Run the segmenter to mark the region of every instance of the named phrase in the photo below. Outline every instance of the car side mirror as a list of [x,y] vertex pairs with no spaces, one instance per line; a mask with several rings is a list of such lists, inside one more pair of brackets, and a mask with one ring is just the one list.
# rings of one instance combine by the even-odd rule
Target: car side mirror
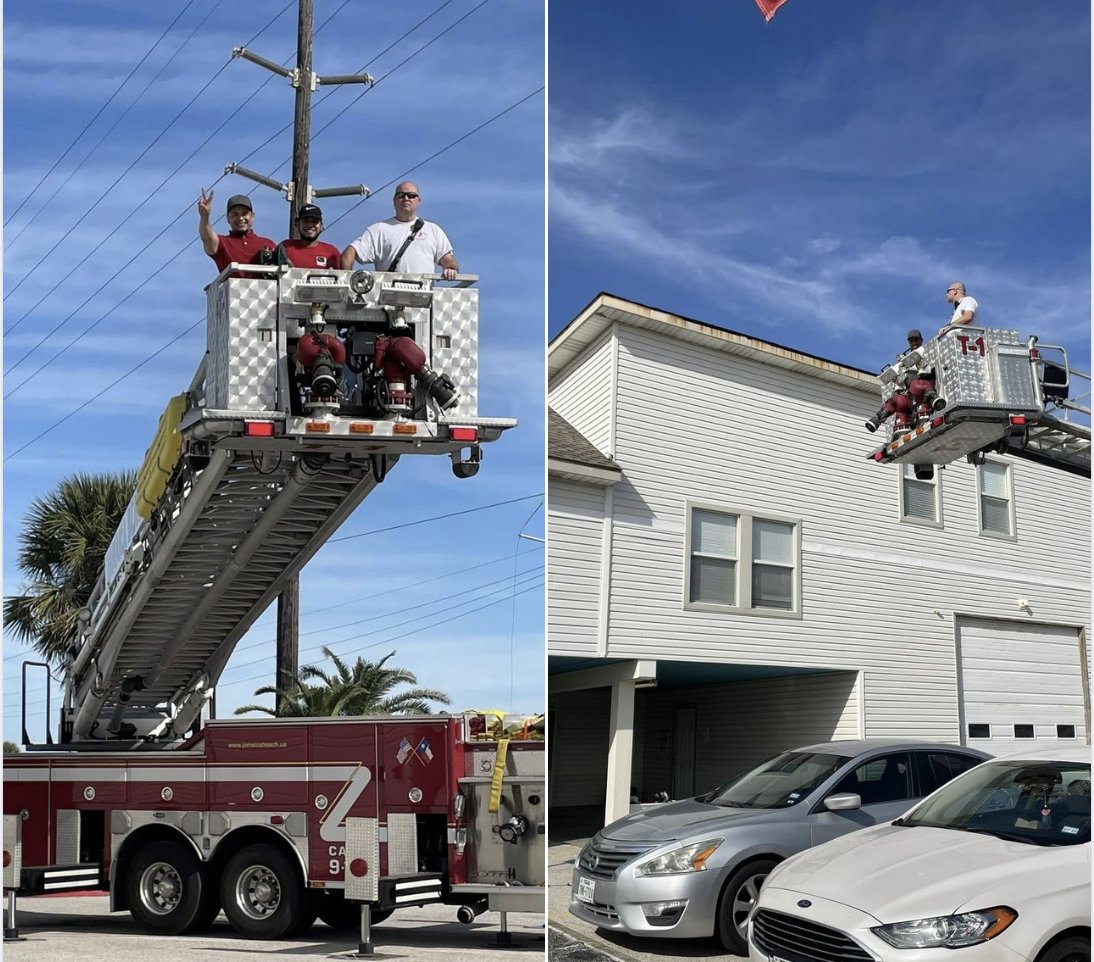
[[862,803],[860,795],[853,793],[840,793],[828,797],[824,801],[824,807],[831,811],[839,811],[856,810],[860,808]]

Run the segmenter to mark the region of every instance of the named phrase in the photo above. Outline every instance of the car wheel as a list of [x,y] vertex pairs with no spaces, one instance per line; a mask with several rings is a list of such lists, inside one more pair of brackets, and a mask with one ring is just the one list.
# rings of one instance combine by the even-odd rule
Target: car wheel
[[1089,939],[1078,937],[1069,937],[1051,946],[1037,957],[1036,962],[1091,962],[1091,945]]
[[719,903],[717,919],[717,936],[722,946],[730,953],[743,956],[748,956],[746,920],[755,903],[764,880],[778,862],[771,859],[762,859],[747,864],[736,870],[730,877],[723,889]]
[[149,931],[159,934],[182,934],[211,921],[215,898],[196,855],[177,842],[165,840],[151,843],[139,851],[133,859],[126,874],[126,890],[131,914],[137,923]]
[[267,844],[253,844],[243,848],[229,860],[221,881],[221,901],[228,920],[237,931],[254,938],[269,939],[281,938],[296,931],[305,918],[305,891],[299,868],[279,849]]

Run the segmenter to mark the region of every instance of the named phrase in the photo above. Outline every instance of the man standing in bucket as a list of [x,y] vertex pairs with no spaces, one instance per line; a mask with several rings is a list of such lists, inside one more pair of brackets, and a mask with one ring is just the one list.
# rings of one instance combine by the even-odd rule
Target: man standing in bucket
[[452,250],[452,246],[440,225],[423,220],[417,216],[421,200],[417,184],[407,181],[396,186],[394,201],[395,216],[370,225],[361,236],[342,251],[341,263],[342,269],[352,269],[357,262],[373,265],[375,270],[425,274],[434,272],[435,265],[440,267],[444,278],[451,281],[459,271],[459,265]]
[[216,263],[218,271],[222,271],[231,263],[255,263],[262,248],[273,250],[276,245],[273,241],[254,233],[252,227],[255,217],[250,198],[243,194],[234,195],[227,200],[226,213],[229,230],[228,235],[218,235],[210,222],[213,194],[211,189],[207,195],[203,188],[197,205],[199,217],[198,233],[205,252]]
[[341,252],[331,244],[318,240],[323,228],[322,211],[317,205],[305,204],[299,209],[296,218],[300,239],[286,239],[278,245],[276,263],[289,263],[293,267],[335,270],[340,268]]

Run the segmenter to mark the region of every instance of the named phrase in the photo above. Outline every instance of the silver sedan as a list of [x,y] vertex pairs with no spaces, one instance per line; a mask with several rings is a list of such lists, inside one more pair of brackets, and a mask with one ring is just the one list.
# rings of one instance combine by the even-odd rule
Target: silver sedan
[[779,862],[797,852],[847,833],[895,819],[922,797],[990,756],[974,749],[931,742],[861,740],[829,742],[784,752],[707,794],[635,813],[604,827],[583,849],[574,866],[570,913],[598,927],[648,937],[718,937],[727,951],[747,955],[746,921],[765,876]]

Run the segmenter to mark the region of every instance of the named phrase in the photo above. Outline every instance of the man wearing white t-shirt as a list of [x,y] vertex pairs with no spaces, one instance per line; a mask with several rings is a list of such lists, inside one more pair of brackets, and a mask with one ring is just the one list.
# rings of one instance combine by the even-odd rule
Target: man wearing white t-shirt
[[352,269],[356,263],[371,264],[375,270],[425,274],[435,272],[435,266],[440,266],[444,279],[453,280],[459,271],[459,265],[452,250],[452,246],[443,230],[436,224],[422,220],[417,216],[421,200],[418,186],[412,182],[402,182],[396,188],[394,196],[395,217],[370,225],[361,236],[343,250],[341,260],[342,269]]
[[982,327],[978,311],[978,302],[966,293],[965,285],[960,282],[955,282],[948,286],[947,295],[947,301],[954,306],[954,311],[950,321],[939,330],[939,335],[945,332],[949,327],[961,325],[969,325],[975,322]]

